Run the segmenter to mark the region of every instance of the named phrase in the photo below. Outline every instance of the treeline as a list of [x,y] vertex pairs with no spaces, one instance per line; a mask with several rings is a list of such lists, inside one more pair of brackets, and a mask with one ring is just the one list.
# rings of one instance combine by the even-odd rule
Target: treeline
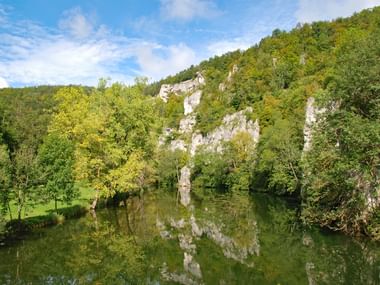
[[[101,80],[97,88],[90,88],[74,86],[64,87],[45,87],[2,90],[0,95],[1,127],[0,162],[0,194],[1,216],[9,215],[9,219],[25,217],[32,207],[53,201],[57,211],[57,202],[69,203],[78,196],[81,186],[89,187],[94,190],[94,201],[92,206],[96,207],[97,199],[101,196],[111,197],[119,193],[142,189],[147,185],[152,169],[151,157],[154,151],[157,124],[154,105],[156,100],[143,95],[144,81],[138,81],[132,86],[116,84],[106,88],[106,81]],[[12,217],[13,212],[17,212],[17,217]]]

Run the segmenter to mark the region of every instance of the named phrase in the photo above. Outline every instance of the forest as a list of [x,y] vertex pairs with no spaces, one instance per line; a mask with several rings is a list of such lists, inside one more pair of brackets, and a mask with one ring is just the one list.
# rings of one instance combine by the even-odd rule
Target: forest
[[[100,79],[97,87],[73,86],[48,86],[0,89],[0,230],[40,213],[38,208],[51,207],[51,218],[62,219],[63,208],[79,204],[96,209],[102,199],[121,197],[129,193],[141,193],[161,188],[167,191],[176,192],[179,176],[178,170],[192,160],[193,168],[191,175],[193,191],[200,199],[209,193],[265,193],[297,201],[299,217],[304,225],[314,225],[356,236],[364,235],[380,241],[380,8],[373,8],[343,19],[299,25],[289,32],[278,30],[245,51],[237,51],[214,57],[158,82],[150,83],[144,78],[139,78],[130,86],[119,83],[108,85],[106,80]],[[166,104],[157,95],[162,84],[172,84],[195,78],[198,71],[205,77],[202,100],[196,110],[196,127],[205,135],[220,125],[224,116],[251,107],[250,118],[260,123],[260,142],[254,147],[249,136],[242,133],[226,143],[224,153],[200,151],[192,158],[185,152],[157,146],[163,128],[178,127],[183,111],[183,97],[172,94]],[[314,97],[319,108],[324,109],[314,127],[311,150],[304,151],[305,108],[309,97]],[[239,67],[222,91],[220,85],[234,66]],[[84,204],[78,202],[83,195],[88,198]]]

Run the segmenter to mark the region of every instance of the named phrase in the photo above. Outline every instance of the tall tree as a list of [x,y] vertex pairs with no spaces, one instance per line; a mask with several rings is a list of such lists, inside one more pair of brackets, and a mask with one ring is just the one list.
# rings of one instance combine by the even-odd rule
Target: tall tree
[[0,216],[8,212],[10,216],[10,219],[12,219],[12,215],[10,207],[10,198],[11,178],[12,180],[11,173],[11,163],[7,146],[1,143],[0,148]]
[[54,200],[55,209],[57,212],[57,202],[60,201],[69,203],[77,196],[78,192],[74,185],[74,147],[71,141],[67,139],[54,134],[50,134],[46,138],[39,151],[38,158],[40,168],[43,187],[44,200]]
[[[56,97],[59,101],[58,112],[54,117],[50,128],[50,132],[58,132],[72,141],[75,146],[75,170],[76,178],[87,182],[95,191],[95,199],[93,204],[94,208],[99,195],[111,196],[119,192],[123,192],[132,190],[135,178],[141,175],[142,168],[140,163],[146,163],[145,159],[153,154],[153,147],[151,131],[155,122],[153,114],[152,99],[148,97],[143,97],[143,82],[130,87],[119,84],[114,84],[110,87],[106,88],[103,81],[100,86],[88,95],[81,88],[63,88]],[[137,168],[132,172],[136,177],[126,179],[121,174],[128,165]],[[111,182],[110,177],[117,180]]]
[[33,190],[37,187],[38,171],[36,155],[33,149],[26,145],[22,145],[13,155],[12,164],[12,186],[11,197],[15,202],[17,206],[17,214],[18,220],[21,220],[23,209],[25,212],[28,206],[33,206],[36,202],[38,198],[37,192]]

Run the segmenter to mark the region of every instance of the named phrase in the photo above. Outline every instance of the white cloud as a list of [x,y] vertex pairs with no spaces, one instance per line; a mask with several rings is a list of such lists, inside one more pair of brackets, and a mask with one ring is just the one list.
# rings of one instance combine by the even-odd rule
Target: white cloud
[[9,87],[9,86],[5,79],[1,77],[0,78],[0,89]]
[[136,50],[136,54],[137,60],[142,70],[142,74],[146,74],[155,79],[164,77],[165,76],[176,73],[198,62],[197,58],[194,51],[186,45],[182,43],[165,47],[158,45],[153,45],[148,43],[143,46],[139,46]]
[[334,19],[340,17],[345,17],[349,16],[354,13],[364,9],[369,8],[380,5],[380,0],[327,0],[323,1],[319,0],[299,0],[298,10],[296,12],[296,17],[298,21],[303,23],[321,20],[329,20]]
[[79,7],[75,7],[77,8],[74,8],[64,12],[64,17],[59,23],[59,27],[64,30],[68,30],[72,35],[79,38],[83,38],[89,36],[93,31],[93,23],[91,23],[90,19],[84,15]]
[[161,0],[161,14],[165,19],[174,20],[179,20],[188,21],[198,17],[201,18],[211,18],[221,14],[221,13],[214,1],[208,0]]
[[244,50],[249,48],[254,42],[252,39],[247,37],[248,38],[237,38],[230,40],[223,40],[212,43],[207,47],[208,51],[213,55],[222,55],[228,52],[239,50]]
[[[16,22],[5,18],[5,24],[0,27],[0,74],[2,78],[13,85],[70,84],[96,85],[99,78],[108,76],[114,80],[131,83],[136,75],[144,75],[156,80],[185,68],[196,61],[196,57],[194,51],[184,44],[165,46],[150,42],[144,42],[140,39],[134,39],[113,33],[103,26],[97,27],[90,22],[78,9],[63,14],[67,17],[60,22],[60,28],[66,27],[70,33],[57,29],[49,29],[29,21]],[[137,62],[137,70],[131,70],[130,65]],[[81,23],[76,30],[72,23]]]

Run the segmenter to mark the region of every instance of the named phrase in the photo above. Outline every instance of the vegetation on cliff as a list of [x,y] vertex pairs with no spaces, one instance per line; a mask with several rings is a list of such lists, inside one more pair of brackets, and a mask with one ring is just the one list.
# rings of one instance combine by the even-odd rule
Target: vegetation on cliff
[[[245,51],[238,51],[212,58],[175,75],[149,85],[142,79],[132,86],[117,84],[107,87],[102,80],[97,88],[71,87],[46,87],[19,89],[4,89],[0,91],[0,173],[1,213],[10,216],[16,207],[19,218],[31,207],[49,200],[71,202],[78,188],[84,185],[94,190],[95,202],[99,196],[111,196],[134,190],[140,190],[153,183],[166,187],[175,186],[179,178],[179,170],[189,159],[187,154],[156,148],[158,134],[163,127],[177,128],[183,114],[183,97],[172,94],[166,104],[155,98],[161,85],[176,83],[193,78],[201,71],[206,80],[201,101],[196,110],[196,128],[205,135],[220,125],[225,115],[252,107],[251,119],[260,121],[261,139],[253,151],[243,133],[225,145],[224,155],[200,151],[195,157],[192,177],[194,187],[200,189],[222,189],[226,191],[260,191],[297,198],[302,206],[302,218],[306,224],[318,224],[353,234],[365,233],[380,240],[379,228],[380,102],[379,64],[380,8],[364,11],[349,18],[333,21],[299,25],[290,32],[275,30],[271,36]],[[303,153],[306,100],[315,96],[320,107],[327,108],[327,112],[321,114],[314,128],[311,150]],[[169,140],[182,135],[174,132]],[[235,65],[237,70],[228,75]],[[62,157],[61,147],[67,153]]]

